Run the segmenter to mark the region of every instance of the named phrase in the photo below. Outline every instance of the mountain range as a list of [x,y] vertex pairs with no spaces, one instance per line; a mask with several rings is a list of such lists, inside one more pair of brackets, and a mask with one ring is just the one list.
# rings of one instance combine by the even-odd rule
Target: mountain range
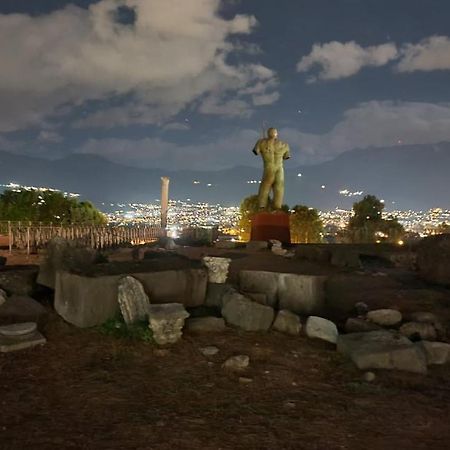
[[[387,209],[421,210],[439,207],[450,209],[450,141],[436,144],[425,144],[351,150],[325,163],[292,168],[288,160],[285,166],[285,200],[289,205],[304,204],[321,209],[348,208],[365,194],[372,194],[385,201]],[[102,203],[151,203],[160,197],[160,176],[170,177],[170,198],[174,199],[238,205],[242,198],[257,192],[262,169],[242,166],[224,170],[207,172],[186,170],[170,171],[159,169],[145,169],[121,165],[92,154],[74,154],[54,161],[0,151],[0,184],[16,183],[24,185],[44,186],[81,194],[83,198],[91,200],[101,208]],[[352,196],[356,191],[361,194]]]

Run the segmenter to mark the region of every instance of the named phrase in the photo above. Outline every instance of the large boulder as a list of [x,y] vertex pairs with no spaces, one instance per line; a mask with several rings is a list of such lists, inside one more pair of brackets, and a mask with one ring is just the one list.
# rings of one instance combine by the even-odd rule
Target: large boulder
[[[68,272],[57,272],[55,291],[55,309],[66,321],[80,327],[90,327],[102,324],[107,320],[115,317],[119,311],[118,296],[118,282],[126,274],[89,277]],[[180,303],[187,307],[195,307],[203,305],[205,298],[207,282],[206,269],[183,269],[157,272],[135,273],[129,274],[141,282],[150,299],[151,304]]]
[[305,332],[308,337],[323,340],[335,344],[337,341],[339,334],[336,325],[332,322],[326,319],[320,317],[314,316],[310,316],[307,320],[305,327]]
[[430,282],[446,286],[450,286],[450,234],[442,234],[425,238],[420,242],[417,248],[417,267],[421,277]]
[[427,361],[424,353],[413,344],[410,340],[396,332],[385,330],[358,333],[353,333],[339,336],[337,342],[337,350],[351,359],[359,369],[363,370],[372,369],[394,369],[424,374],[427,370]]
[[302,326],[299,316],[287,310],[280,310],[277,314],[274,322],[272,326],[273,329],[280,332],[291,335],[297,335],[300,333]]
[[76,241],[71,241],[59,237],[55,237],[49,242],[46,257],[40,266],[37,282],[42,285],[50,288],[55,289],[56,275],[58,271],[86,270],[98,260],[99,256],[98,252],[94,249],[86,247],[77,247]]
[[438,365],[450,363],[450,344],[441,342],[420,341],[415,345],[425,354],[428,365]]
[[402,314],[398,310],[390,309],[376,309],[378,310],[369,311],[367,314],[367,319],[372,322],[378,325],[383,326],[394,326],[398,324],[402,321]]
[[425,340],[434,341],[437,337],[436,330],[433,325],[429,323],[417,322],[407,322],[400,327],[399,332],[410,339],[421,340]]
[[234,293],[236,294],[229,296],[222,310],[222,315],[228,324],[247,331],[268,331],[274,319],[274,310],[270,307],[253,302],[249,299],[238,293]]
[[241,292],[252,293],[262,293],[266,295],[267,306],[276,307],[278,298],[277,296],[278,292],[279,280],[281,274],[276,272],[245,270],[239,271],[239,285]]

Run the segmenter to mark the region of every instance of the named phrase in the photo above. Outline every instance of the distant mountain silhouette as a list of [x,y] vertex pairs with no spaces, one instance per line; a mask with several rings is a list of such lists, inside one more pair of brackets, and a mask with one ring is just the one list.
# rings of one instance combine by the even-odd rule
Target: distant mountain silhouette
[[[346,197],[340,194],[339,190],[363,191],[385,199],[387,208],[412,209],[427,209],[438,206],[450,209],[450,142],[429,145],[412,145],[349,151],[328,162],[315,165],[290,168],[290,163],[286,162],[286,202],[290,205],[305,204],[322,209],[333,209],[338,206],[348,208],[361,197]],[[52,161],[0,151],[0,184],[12,182],[28,185],[49,186],[65,191],[76,192],[96,203],[135,202],[152,202],[160,196],[160,176],[170,176],[170,195],[172,199],[199,201],[213,203],[238,204],[243,197],[257,192],[258,184],[247,182],[260,179],[261,169],[240,166],[232,169],[208,172],[183,170],[178,172],[158,169],[142,169],[120,165],[95,155],[75,154],[59,160]]]

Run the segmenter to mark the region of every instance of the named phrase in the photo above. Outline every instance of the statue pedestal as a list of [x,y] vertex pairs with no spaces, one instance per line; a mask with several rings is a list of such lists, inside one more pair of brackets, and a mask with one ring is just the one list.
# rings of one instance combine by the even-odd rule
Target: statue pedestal
[[251,221],[251,235],[250,240],[255,241],[267,241],[273,239],[278,240],[285,244],[290,244],[290,229],[289,214],[282,212],[276,212],[272,213],[266,212],[261,212],[254,215]]

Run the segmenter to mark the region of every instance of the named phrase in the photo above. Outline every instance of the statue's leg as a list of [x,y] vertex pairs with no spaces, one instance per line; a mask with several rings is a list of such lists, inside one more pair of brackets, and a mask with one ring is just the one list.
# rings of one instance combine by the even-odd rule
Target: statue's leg
[[270,191],[274,182],[275,176],[274,171],[265,169],[264,171],[262,180],[259,189],[258,198],[259,208],[266,208],[268,203],[268,199]]
[[284,170],[282,169],[276,172],[274,179],[274,208],[277,209],[281,209],[283,201],[284,193]]

